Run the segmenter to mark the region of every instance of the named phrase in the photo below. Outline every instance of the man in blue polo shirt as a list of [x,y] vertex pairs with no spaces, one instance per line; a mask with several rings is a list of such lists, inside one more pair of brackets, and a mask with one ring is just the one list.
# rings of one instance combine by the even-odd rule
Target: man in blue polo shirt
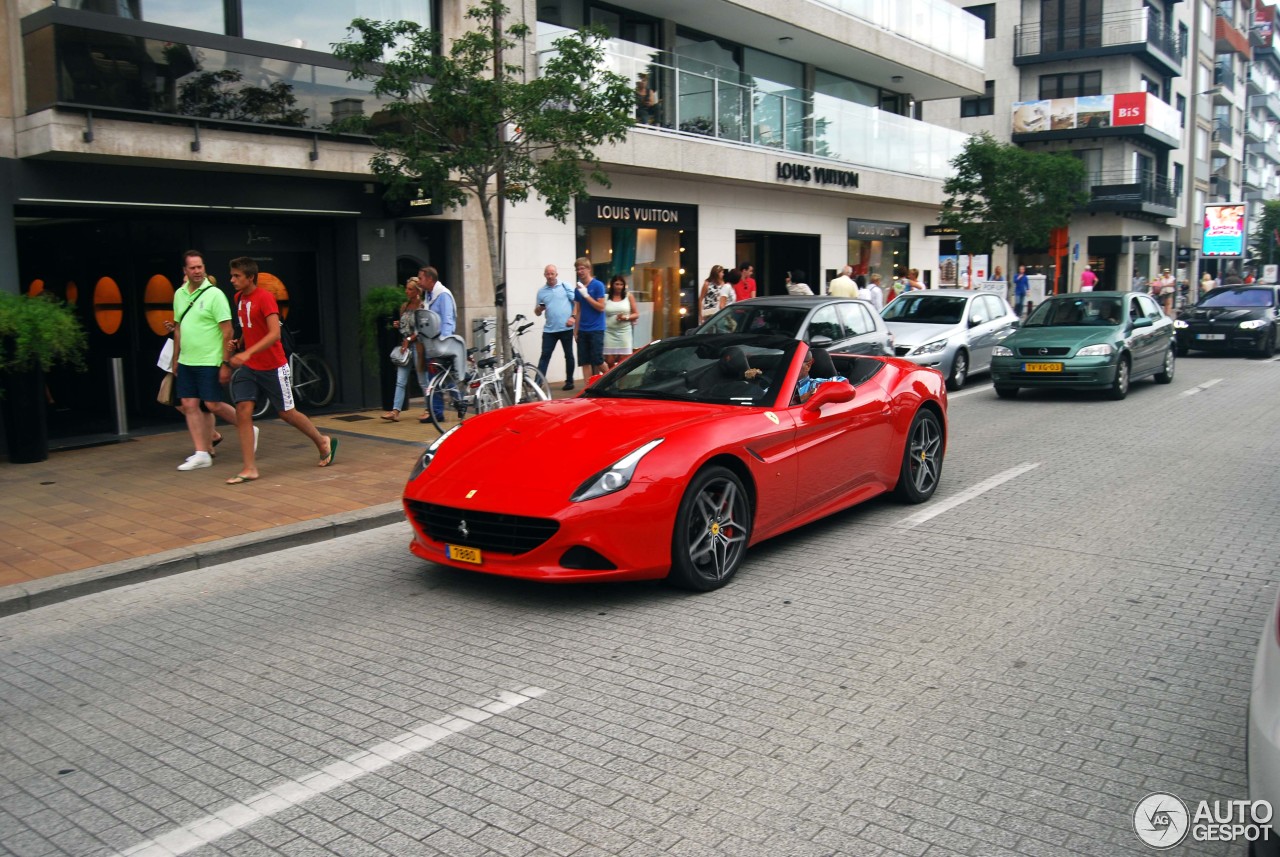
[[546,318],[542,340],[542,352],[537,366],[540,372],[545,378],[553,352],[558,342],[563,348],[566,368],[564,390],[574,390],[574,368],[572,315],[575,303],[575,291],[558,280],[558,270],[555,265],[547,265],[544,270],[545,283],[537,291],[535,314],[540,316],[545,312]]
[[575,261],[577,283],[573,319],[577,329],[578,359],[586,379],[605,371],[603,349],[603,343],[606,320],[604,312],[605,300],[605,288],[602,282],[592,276],[591,261],[584,257]]

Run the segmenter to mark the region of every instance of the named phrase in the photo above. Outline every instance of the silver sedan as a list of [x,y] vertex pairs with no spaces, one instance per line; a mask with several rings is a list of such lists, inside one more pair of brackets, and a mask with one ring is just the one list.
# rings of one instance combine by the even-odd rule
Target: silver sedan
[[948,390],[959,390],[972,373],[989,371],[992,348],[1015,330],[1018,318],[1002,295],[991,292],[956,289],[938,289],[906,292],[883,307],[882,316],[895,340],[895,355],[920,365],[937,369],[945,376]]

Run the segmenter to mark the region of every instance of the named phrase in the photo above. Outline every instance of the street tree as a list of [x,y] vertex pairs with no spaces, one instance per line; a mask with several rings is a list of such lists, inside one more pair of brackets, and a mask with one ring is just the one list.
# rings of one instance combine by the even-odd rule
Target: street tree
[[1258,211],[1257,217],[1250,241],[1254,259],[1259,260],[1260,264],[1273,264],[1280,263],[1280,200],[1266,200]]
[[474,26],[442,49],[442,34],[409,21],[381,22],[362,18],[352,21],[346,40],[335,45],[334,56],[351,64],[350,78],[373,81],[373,93],[389,101],[378,114],[354,119],[355,128],[370,134],[379,151],[370,160],[371,171],[386,184],[389,199],[412,199],[426,196],[446,208],[455,208],[474,198],[480,207],[487,240],[499,319],[505,333],[506,303],[499,211],[506,200],[526,201],[532,193],[545,202],[547,215],[564,222],[574,199],[587,193],[588,181],[609,186],[595,151],[602,143],[622,141],[634,122],[635,96],[629,80],[604,68],[603,30],[585,29],[559,38],[531,81],[523,64],[505,62],[504,55],[523,44],[532,32],[525,23],[502,24],[508,9],[499,0],[482,0],[465,13]]
[[1084,190],[1087,172],[1082,162],[1069,153],[1042,153],[1029,151],[1013,144],[998,142],[986,132],[969,138],[960,154],[951,161],[956,173],[944,182],[943,190],[946,195],[939,221],[942,226],[956,229],[963,247],[972,251],[989,251],[996,245],[1019,246],[1044,246],[1048,244],[1051,230],[1068,224],[1073,212],[1089,199],[1088,193]]

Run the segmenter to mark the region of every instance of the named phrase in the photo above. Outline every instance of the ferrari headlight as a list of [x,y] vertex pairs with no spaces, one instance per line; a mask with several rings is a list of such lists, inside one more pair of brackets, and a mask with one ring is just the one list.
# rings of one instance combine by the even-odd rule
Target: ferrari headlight
[[1186,329],[1190,326],[1185,320],[1181,319],[1176,319],[1174,322],[1174,327],[1177,329]]
[[646,454],[660,444],[664,439],[660,438],[651,441],[634,450],[604,470],[587,479],[571,496],[571,501],[579,502],[603,496],[620,490],[628,485],[638,464]]
[[1110,344],[1104,343],[1083,347],[1077,352],[1077,356],[1110,356],[1113,352],[1113,348]]
[[1255,319],[1241,322],[1238,327],[1243,330],[1255,330],[1266,326],[1269,322],[1264,319]]
[[1001,345],[994,345],[992,351],[992,357],[1009,357],[1013,356],[1013,352],[1009,347]]
[[422,473],[431,462],[439,448],[447,438],[461,427],[461,423],[449,429],[426,448],[415,463],[408,481],[412,482]]
[[937,353],[943,351],[947,346],[947,339],[942,339],[931,342],[918,347],[911,354],[917,356]]

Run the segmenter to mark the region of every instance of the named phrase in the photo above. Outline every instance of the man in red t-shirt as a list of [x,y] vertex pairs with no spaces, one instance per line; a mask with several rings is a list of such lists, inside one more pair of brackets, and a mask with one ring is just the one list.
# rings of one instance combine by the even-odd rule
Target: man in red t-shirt
[[757,292],[757,287],[756,282],[753,277],[754,269],[753,265],[747,261],[743,261],[739,266],[739,270],[741,274],[741,278],[738,283],[734,286],[736,300],[739,301],[755,297]]
[[256,465],[252,418],[259,389],[265,394],[282,420],[298,429],[315,444],[320,454],[319,467],[332,465],[338,446],[338,439],[321,435],[309,418],[297,410],[294,404],[290,370],[281,341],[279,309],[274,296],[257,286],[258,267],[255,261],[247,257],[239,257],[230,262],[232,284],[236,291],[236,314],[242,338],[233,343],[228,365],[232,367],[231,393],[236,409],[236,423],[243,453],[244,464],[240,473],[226,482],[231,485],[255,481],[259,475]]

